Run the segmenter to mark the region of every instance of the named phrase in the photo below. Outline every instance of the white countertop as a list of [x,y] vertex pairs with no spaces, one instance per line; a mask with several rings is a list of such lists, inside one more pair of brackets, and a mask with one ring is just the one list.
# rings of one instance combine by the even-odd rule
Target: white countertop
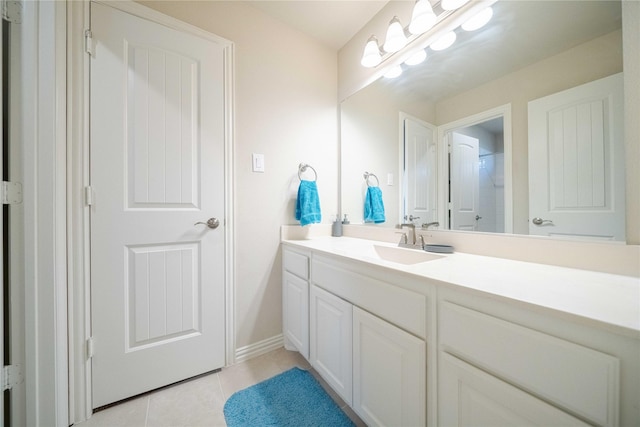
[[[375,250],[375,246],[395,248],[395,244],[347,237],[318,237],[307,240],[283,240],[285,244],[366,262],[383,267],[514,300],[600,322],[624,334],[640,338],[640,278],[603,273],[460,253],[446,255],[434,260],[408,265],[382,259]],[[411,252],[420,251],[416,249],[405,249]]]

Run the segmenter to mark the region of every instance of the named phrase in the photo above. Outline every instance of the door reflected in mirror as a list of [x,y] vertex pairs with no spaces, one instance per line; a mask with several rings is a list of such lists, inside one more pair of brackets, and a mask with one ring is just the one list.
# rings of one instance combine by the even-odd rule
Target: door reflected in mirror
[[446,137],[449,147],[449,185],[450,205],[448,222],[449,229],[501,233],[505,232],[504,173],[504,133],[503,118],[501,117],[449,132]]

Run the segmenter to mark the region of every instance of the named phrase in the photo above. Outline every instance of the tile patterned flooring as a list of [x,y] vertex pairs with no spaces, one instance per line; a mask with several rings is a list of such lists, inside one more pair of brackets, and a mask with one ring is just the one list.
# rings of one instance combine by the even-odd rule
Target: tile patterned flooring
[[203,376],[155,391],[95,413],[89,420],[75,425],[83,427],[103,426],[114,427],[143,427],[178,426],[185,427],[226,426],[223,411],[224,403],[235,392],[274,376],[296,366],[310,371],[349,417],[359,427],[365,425],[358,417],[329,387],[310,366],[308,362],[298,353],[281,348],[255,358],[226,368],[219,372]]

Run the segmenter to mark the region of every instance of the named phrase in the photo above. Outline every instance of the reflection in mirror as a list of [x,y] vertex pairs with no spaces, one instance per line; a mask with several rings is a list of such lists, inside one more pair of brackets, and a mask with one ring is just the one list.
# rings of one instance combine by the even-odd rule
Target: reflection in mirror
[[[485,179],[482,189],[490,184],[494,189],[490,197],[479,195],[479,206],[484,206],[473,226],[476,231],[529,233],[530,218],[528,153],[530,148],[528,118],[529,102],[622,72],[621,6],[619,1],[519,1],[501,0],[495,3],[493,20],[483,29],[468,33],[458,30],[458,39],[452,47],[439,53],[428,49],[429,58],[423,64],[406,69],[398,79],[380,79],[344,101],[341,106],[342,176],[341,184],[342,210],[356,223],[362,223],[363,199],[366,189],[361,174],[366,170],[379,175],[388,220],[381,226],[393,226],[403,221],[405,214],[422,217],[415,222],[418,226],[427,221],[439,221],[442,228],[458,228],[446,205],[450,198],[449,173],[445,146],[452,138],[451,128],[440,131],[453,123],[505,105],[510,105],[510,123],[504,125],[512,146],[500,152],[499,143],[493,151],[477,150],[489,156],[477,158],[478,180]],[[438,160],[435,170],[421,171],[437,181],[437,213],[423,217],[412,212],[406,166],[413,160],[404,147],[405,116],[434,125]],[[503,158],[502,170],[512,171],[510,183],[495,161]],[[506,201],[503,221],[499,211],[501,197]],[[495,212],[486,210],[488,205],[496,207]]]
[[473,125],[453,130],[447,133],[446,138],[450,147],[449,162],[449,185],[450,205],[448,223],[450,229],[487,232],[505,232],[504,167],[504,133],[503,118],[500,117]]

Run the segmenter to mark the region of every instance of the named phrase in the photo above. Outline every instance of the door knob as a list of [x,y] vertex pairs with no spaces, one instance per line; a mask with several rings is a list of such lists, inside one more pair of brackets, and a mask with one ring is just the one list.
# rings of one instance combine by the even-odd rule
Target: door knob
[[532,221],[534,225],[538,225],[549,224],[553,224],[553,221],[551,220],[545,220],[539,217],[536,217],[532,219]]
[[219,220],[216,218],[210,218],[205,222],[197,222],[193,225],[198,225],[200,224],[207,225],[210,229],[214,229],[218,227],[220,224]]
[[475,218],[476,221],[480,220],[481,218],[482,220],[482,217],[478,215],[476,215]]

